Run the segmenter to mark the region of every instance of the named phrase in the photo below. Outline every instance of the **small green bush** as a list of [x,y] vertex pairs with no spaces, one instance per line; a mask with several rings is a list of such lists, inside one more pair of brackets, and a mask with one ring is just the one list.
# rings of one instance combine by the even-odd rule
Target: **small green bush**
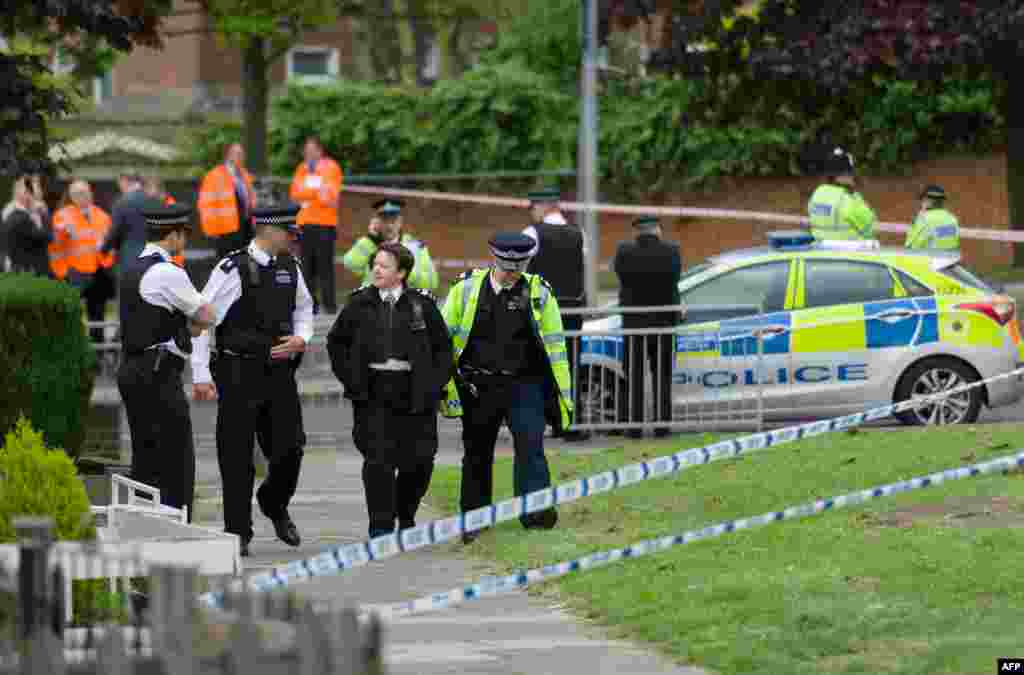
[[4,445],[0,451],[0,543],[11,543],[17,539],[12,520],[20,516],[49,516],[55,521],[55,536],[61,540],[75,540],[90,539],[95,536],[95,527],[91,516],[89,500],[84,485],[77,475],[75,465],[64,452],[48,448],[39,432],[35,431],[26,419],[21,418],[12,432],[7,433]]
[[25,274],[0,274],[0,435],[10,430],[21,416],[28,418],[35,429],[40,430],[48,446],[63,448],[73,459],[79,455],[85,439],[85,429],[94,379],[96,358],[83,324],[83,313],[79,291],[64,283]]

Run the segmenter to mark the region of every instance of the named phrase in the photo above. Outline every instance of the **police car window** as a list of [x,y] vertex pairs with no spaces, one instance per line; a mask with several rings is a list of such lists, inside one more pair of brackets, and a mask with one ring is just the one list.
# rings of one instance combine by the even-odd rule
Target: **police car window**
[[986,283],[961,264],[956,264],[941,270],[942,274],[950,277],[966,285],[988,293],[994,292],[992,288]]
[[728,272],[701,284],[685,293],[682,300],[685,304],[694,306],[715,305],[759,305],[763,312],[780,311],[784,309],[789,275],[789,260],[748,266]]
[[808,260],[806,264],[805,299],[805,307],[809,308],[886,300],[894,297],[894,283],[887,266],[877,264],[838,260]]
[[909,297],[926,297],[934,295],[933,291],[914,279],[908,275],[898,270],[892,270],[896,275],[899,282],[907,293]]

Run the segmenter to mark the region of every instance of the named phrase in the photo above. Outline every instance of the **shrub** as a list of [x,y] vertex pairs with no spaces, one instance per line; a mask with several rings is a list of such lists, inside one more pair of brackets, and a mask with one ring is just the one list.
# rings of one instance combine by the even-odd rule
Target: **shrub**
[[24,417],[17,422],[15,429],[7,434],[4,445],[0,452],[0,543],[8,543],[16,540],[12,519],[24,515],[52,517],[55,523],[55,536],[62,540],[77,540],[95,537],[95,528],[91,517],[90,504],[84,485],[78,477],[73,462],[64,452],[47,448],[41,434],[35,431]]
[[83,326],[80,293],[66,284],[24,274],[0,274],[0,434],[9,431],[21,416],[28,418],[50,446],[63,448],[73,458],[77,457],[84,443],[86,423],[94,378],[95,355]]

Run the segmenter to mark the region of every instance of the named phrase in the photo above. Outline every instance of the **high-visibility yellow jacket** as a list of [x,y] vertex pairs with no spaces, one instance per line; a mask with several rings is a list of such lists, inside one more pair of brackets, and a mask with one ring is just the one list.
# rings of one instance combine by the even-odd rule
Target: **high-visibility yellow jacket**
[[841,186],[832,184],[823,184],[816,189],[808,203],[808,211],[812,234],[819,240],[874,240],[874,226],[877,218],[874,212],[859,193],[854,193]]
[[930,209],[919,214],[916,218],[905,242],[905,247],[913,249],[928,248],[944,250],[958,250],[960,246],[960,236],[958,219],[946,209]]
[[[401,234],[400,243],[408,249],[414,256],[415,264],[406,281],[410,287],[436,291],[439,282],[437,272],[427,247],[424,243],[409,234]],[[343,257],[343,263],[348,270],[361,277],[362,283],[366,284],[371,281],[372,270],[370,266],[370,262],[378,247],[367,235],[359,239]]]
[[[546,390],[546,417],[556,430],[566,430],[571,423],[573,411],[573,393],[561,315],[553,290],[539,275],[524,274],[529,290],[531,315],[534,337],[542,348],[549,366]],[[488,283],[489,269],[477,269],[463,275],[451,289],[441,311],[453,340],[454,359],[457,364],[470,339],[483,283]],[[442,403],[441,412],[444,417],[458,417],[462,415],[462,407],[457,388],[453,379],[447,384],[446,398]]]

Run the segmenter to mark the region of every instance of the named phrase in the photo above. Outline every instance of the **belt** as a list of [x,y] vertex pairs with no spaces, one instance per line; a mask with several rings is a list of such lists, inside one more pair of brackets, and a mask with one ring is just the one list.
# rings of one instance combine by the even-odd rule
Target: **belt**
[[369,365],[371,370],[380,371],[407,372],[412,370],[412,364],[406,361],[389,358],[385,363],[373,363]]

